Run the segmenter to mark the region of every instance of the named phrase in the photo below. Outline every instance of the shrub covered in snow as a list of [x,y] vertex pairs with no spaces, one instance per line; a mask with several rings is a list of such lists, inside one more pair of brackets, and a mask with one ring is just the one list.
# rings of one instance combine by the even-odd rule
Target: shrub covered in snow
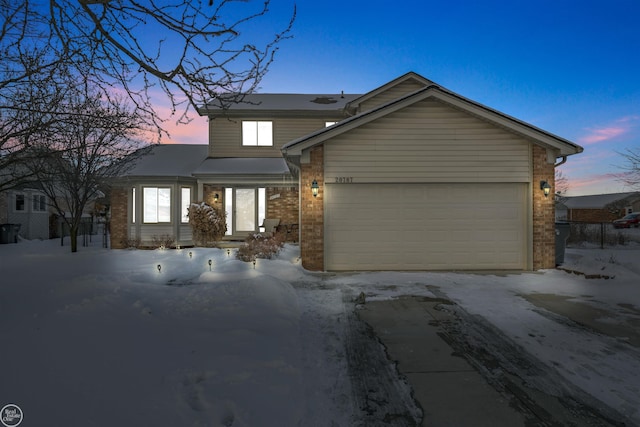
[[206,247],[215,246],[218,241],[223,237],[227,230],[226,223],[226,215],[225,211],[218,207],[212,206],[204,202],[192,203],[188,209],[189,222],[192,228],[193,236],[193,241],[196,246],[201,246]]
[[277,255],[284,244],[281,234],[277,233],[275,235],[269,236],[261,234],[253,234],[245,239],[245,244],[239,248],[236,254],[237,259],[247,262],[260,258],[270,259]]
[[168,234],[161,235],[153,235],[151,238],[151,246],[156,249],[165,249],[170,248],[175,246],[175,237]]

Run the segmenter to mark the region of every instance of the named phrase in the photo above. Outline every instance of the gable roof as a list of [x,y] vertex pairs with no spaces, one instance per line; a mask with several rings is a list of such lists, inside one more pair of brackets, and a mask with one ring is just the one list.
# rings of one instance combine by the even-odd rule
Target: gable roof
[[595,195],[591,195],[568,197],[563,197],[562,201],[567,208],[572,209],[603,209],[609,205],[624,201],[626,199],[630,199],[629,204],[636,200],[640,199],[640,192],[626,192],[624,193],[601,194]]
[[385,84],[369,92],[358,97],[350,102],[346,107],[349,108],[363,103],[389,90],[394,87],[406,82],[412,81],[424,87],[436,84],[435,83],[414,72],[409,72],[397,78],[396,78]]
[[374,120],[392,113],[420,101],[431,98],[442,102],[452,107],[468,113],[476,117],[517,134],[540,145],[558,150],[559,156],[566,156],[579,153],[583,151],[582,147],[565,139],[552,134],[523,121],[461,96],[453,92],[434,84],[430,85],[373,109],[361,113],[341,121],[330,127],[322,129],[287,143],[282,148],[285,155],[298,156],[304,150]]

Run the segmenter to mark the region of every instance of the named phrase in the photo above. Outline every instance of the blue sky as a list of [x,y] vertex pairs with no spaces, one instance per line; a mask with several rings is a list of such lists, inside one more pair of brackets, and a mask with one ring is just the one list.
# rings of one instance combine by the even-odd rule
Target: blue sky
[[[365,93],[409,71],[414,71],[454,92],[518,118],[583,146],[584,153],[571,157],[560,169],[569,181],[569,195],[631,191],[615,178],[625,161],[617,152],[630,148],[640,150],[640,0],[584,1],[563,0],[526,2],[516,1],[407,1],[399,2],[365,1],[297,1],[297,14],[292,38],[283,42],[270,71],[262,82],[260,92]],[[294,5],[293,0],[273,0],[269,21],[264,27],[258,23],[249,30],[257,37],[287,22]],[[191,142],[186,129],[172,131],[175,142]],[[203,120],[198,118],[194,126],[203,126]],[[206,142],[206,132],[198,142]]]

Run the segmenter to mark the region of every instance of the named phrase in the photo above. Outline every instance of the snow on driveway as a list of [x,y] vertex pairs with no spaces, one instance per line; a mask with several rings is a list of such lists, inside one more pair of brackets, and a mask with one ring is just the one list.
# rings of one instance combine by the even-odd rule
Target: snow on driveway
[[567,266],[609,272],[615,280],[595,280],[555,270],[502,276],[444,273],[374,273],[317,275],[306,272],[299,266],[298,247],[288,245],[276,260],[258,260],[256,267],[228,256],[225,250],[199,248],[161,251],[113,250],[89,247],[72,254],[57,241],[26,242],[0,246],[0,332],[2,339],[0,406],[10,403],[20,406],[29,425],[84,425],[283,426],[350,425],[356,415],[345,353],[346,318],[353,306],[344,297],[364,293],[379,299],[408,295],[433,296],[434,286],[470,313],[481,316],[573,384],[623,414],[633,422],[640,425],[640,359],[637,346],[557,321],[522,297],[527,294],[554,293],[608,310],[614,318],[625,310],[627,318],[640,308],[640,274],[627,266],[637,266],[638,246],[616,250],[570,249],[567,254]]

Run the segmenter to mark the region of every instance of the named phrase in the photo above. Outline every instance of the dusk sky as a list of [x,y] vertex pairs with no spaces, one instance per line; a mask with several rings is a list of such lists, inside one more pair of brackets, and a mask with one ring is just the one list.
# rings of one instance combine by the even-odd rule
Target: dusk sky
[[[640,150],[640,0],[614,0],[610,1],[572,0],[523,2],[517,1],[405,1],[401,2],[325,0],[321,2],[302,0],[297,2],[297,14],[292,38],[283,42],[270,71],[262,82],[260,92],[281,93],[365,93],[409,71],[413,71],[456,93],[527,122],[583,146],[584,153],[570,157],[560,169],[569,182],[569,195],[576,195],[632,191],[613,176],[623,172],[624,158],[618,153],[629,149]],[[172,143],[207,143],[206,119],[198,117],[192,123],[171,129]],[[273,0],[270,15],[271,22],[286,24],[294,5],[293,0]],[[256,25],[256,38],[264,30]]]

